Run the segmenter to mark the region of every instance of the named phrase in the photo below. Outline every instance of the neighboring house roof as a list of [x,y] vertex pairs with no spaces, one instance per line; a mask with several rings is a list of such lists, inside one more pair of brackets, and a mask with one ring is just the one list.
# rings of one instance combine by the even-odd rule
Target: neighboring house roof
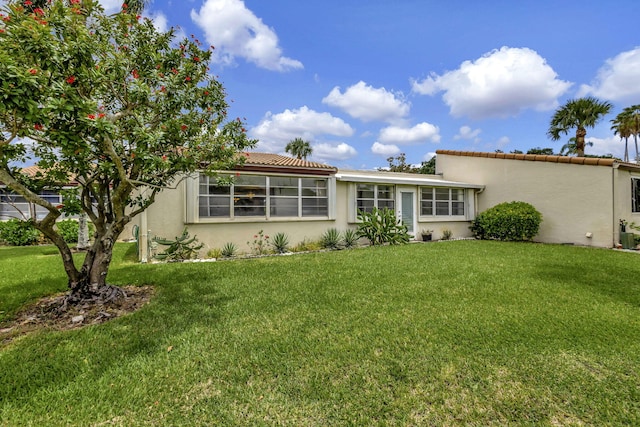
[[506,153],[484,152],[445,150],[437,150],[436,154],[466,157],[478,157],[502,159],[529,161],[572,164],[617,167],[624,169],[635,170],[640,171],[640,164],[624,162],[617,159],[611,158],[575,157],[566,156],[548,155],[520,154]]
[[380,171],[337,170],[336,177],[337,181],[355,182],[388,184],[401,185],[416,185],[436,187],[447,187],[466,188],[483,189],[484,185],[473,184],[444,180],[440,175],[431,175],[411,173],[404,173]]
[[276,154],[252,152],[246,152],[244,164],[236,169],[247,171],[273,172],[304,173],[318,175],[329,175],[334,174],[338,170],[334,167],[326,164],[289,157]]

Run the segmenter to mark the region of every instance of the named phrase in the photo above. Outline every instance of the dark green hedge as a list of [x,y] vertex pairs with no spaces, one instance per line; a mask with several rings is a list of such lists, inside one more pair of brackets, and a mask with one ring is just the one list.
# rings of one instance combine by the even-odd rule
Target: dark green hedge
[[530,203],[514,201],[499,204],[479,214],[473,222],[472,220],[471,230],[477,238],[510,241],[529,241],[538,233],[540,224],[542,221],[542,216]]

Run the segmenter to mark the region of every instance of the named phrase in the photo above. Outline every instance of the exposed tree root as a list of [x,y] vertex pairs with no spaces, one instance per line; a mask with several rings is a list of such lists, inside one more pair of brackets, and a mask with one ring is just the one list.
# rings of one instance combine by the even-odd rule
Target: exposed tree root
[[154,291],[152,286],[135,286],[119,287],[110,285],[103,288],[99,293],[77,297],[68,293],[45,297],[20,311],[11,321],[0,323],[0,348],[17,337],[42,329],[65,330],[74,329],[89,325],[98,324],[138,310],[148,302],[152,296]]

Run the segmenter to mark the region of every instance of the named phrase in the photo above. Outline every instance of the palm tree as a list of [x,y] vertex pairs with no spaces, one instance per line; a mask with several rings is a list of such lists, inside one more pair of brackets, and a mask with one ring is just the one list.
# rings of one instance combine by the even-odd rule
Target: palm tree
[[[575,137],[571,137],[568,143],[562,146],[559,153],[560,156],[569,156],[576,155],[577,153],[576,142],[575,143],[576,139]],[[585,141],[585,147],[589,146],[589,147],[593,146],[593,142],[589,141]]]
[[[625,143],[624,161],[627,162],[629,161],[628,148],[628,139],[631,134],[631,128],[630,117],[624,111],[617,115],[615,119],[611,120],[612,125],[611,130],[613,130],[615,134],[619,135],[619,137],[624,139]],[[636,147],[637,150],[637,144]]]
[[625,108],[621,114],[625,115],[627,118],[627,124],[629,128],[629,134],[634,136],[634,141],[636,154],[635,161],[640,163],[640,154],[638,150],[638,135],[640,135],[640,105],[635,105]]
[[561,107],[556,111],[551,120],[549,129],[547,133],[552,140],[556,141],[560,139],[562,134],[568,134],[571,129],[576,128],[576,150],[579,157],[584,156],[586,129],[588,127],[592,128],[604,115],[608,114],[612,107],[610,103],[605,101],[601,101],[593,97],[587,97],[568,101],[565,105]]
[[293,156],[297,157],[297,159],[305,159],[312,154],[312,149],[309,142],[305,141],[300,138],[295,138],[286,145],[285,151]]

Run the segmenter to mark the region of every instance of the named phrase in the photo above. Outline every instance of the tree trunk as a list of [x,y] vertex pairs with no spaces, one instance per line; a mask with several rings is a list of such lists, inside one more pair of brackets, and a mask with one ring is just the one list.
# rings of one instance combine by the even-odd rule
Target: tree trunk
[[78,220],[78,240],[76,248],[78,250],[86,250],[89,246],[89,231],[87,217],[86,213],[81,213]]
[[577,156],[580,157],[584,157],[585,153],[585,141],[586,133],[587,135],[586,129],[579,127],[576,132],[576,146]]

